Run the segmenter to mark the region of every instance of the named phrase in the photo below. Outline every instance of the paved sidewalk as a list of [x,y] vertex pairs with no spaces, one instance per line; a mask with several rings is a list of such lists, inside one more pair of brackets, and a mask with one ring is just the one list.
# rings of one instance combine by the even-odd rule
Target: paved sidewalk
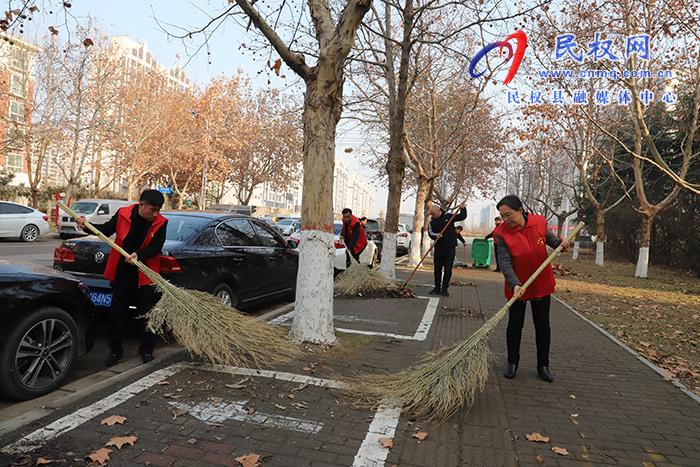
[[[429,265],[412,278],[418,299],[339,299],[335,300],[335,327],[348,334],[368,334],[368,346],[351,358],[337,360],[317,350],[307,352],[300,361],[266,371],[211,367],[177,354],[156,360],[152,373],[115,384],[0,439],[0,450],[26,450],[33,466],[40,456],[55,461],[51,465],[89,465],[88,454],[105,447],[110,450],[107,466],[236,466],[240,457],[255,453],[261,466],[398,466],[402,467],[435,466],[700,466],[700,399],[688,395],[631,352],[562,303],[553,299],[551,314],[552,336],[551,367],[555,382],[546,384],[537,377],[532,322],[526,321],[517,378],[509,381],[502,377],[506,352],[504,319],[490,336],[495,359],[487,386],[470,410],[461,412],[442,424],[425,422],[386,406],[374,411],[340,390],[342,376],[362,373],[396,372],[415,362],[425,353],[467,338],[505,304],[502,276],[489,270],[464,268],[454,270],[453,280],[472,285],[452,285],[449,298],[428,296],[433,275]],[[130,437],[134,445],[106,446],[116,437]],[[0,467],[20,458],[19,454],[0,454]],[[528,441],[525,436],[536,432],[550,439],[545,443]],[[126,417],[122,424],[100,424],[111,415]],[[469,249],[459,248],[458,258],[468,264]],[[398,268],[397,277],[406,279],[411,270]],[[392,440],[392,448],[382,448],[381,437]],[[554,447],[565,449],[568,455],[555,454]],[[281,316],[278,321],[289,323],[289,317]],[[413,436],[425,432],[423,441]]]

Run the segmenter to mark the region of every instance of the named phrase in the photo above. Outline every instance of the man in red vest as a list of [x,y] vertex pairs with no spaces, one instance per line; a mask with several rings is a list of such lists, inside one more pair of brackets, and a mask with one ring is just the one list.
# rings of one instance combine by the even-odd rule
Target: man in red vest
[[[113,248],[110,253],[105,270],[104,277],[110,280],[113,294],[110,310],[110,327],[108,344],[111,352],[104,363],[108,366],[114,366],[122,356],[122,337],[126,323],[131,316],[141,316],[147,313],[157,302],[160,297],[148,278],[132,264],[132,259],[139,260],[155,272],[160,272],[160,255],[166,236],[167,220],[159,213],[165,201],[162,193],[156,190],[145,190],[141,195],[139,203],[132,206],[120,208],[108,222],[94,227],[105,235],[110,236],[116,233],[115,243],[131,254],[128,260]],[[143,362],[147,363],[153,360],[153,351],[157,337],[146,329],[146,321],[141,318],[141,345],[139,349]],[[81,217],[75,221],[82,229],[86,218]],[[135,312],[130,307],[135,306]]]
[[[343,239],[347,248],[347,253],[355,258],[359,262],[360,255],[367,245],[366,233],[359,219],[352,215],[351,209],[346,208],[342,211],[343,223],[342,239]],[[347,262],[348,268],[350,264],[350,259],[348,255]]]

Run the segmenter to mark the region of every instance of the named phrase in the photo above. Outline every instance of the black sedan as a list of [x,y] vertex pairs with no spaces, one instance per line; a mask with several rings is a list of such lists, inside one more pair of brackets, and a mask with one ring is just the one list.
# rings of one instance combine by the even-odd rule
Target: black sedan
[[[241,310],[257,302],[286,296],[292,298],[295,292],[298,263],[298,252],[293,249],[294,245],[286,242],[277,231],[264,222],[249,216],[217,212],[185,211],[166,211],[162,213],[169,221],[161,259],[161,275],[177,286],[208,292],[218,297],[224,302]],[[99,307],[109,307],[112,297],[110,283],[102,276],[111,247],[93,235],[87,237],[65,240],[56,249],[54,255],[54,268],[63,270],[77,276],[91,288],[93,302]]]
[[47,394],[61,385],[77,357],[89,351],[94,345],[96,333],[95,308],[89,296],[89,289],[76,278],[52,269],[23,263],[0,260],[0,317],[0,394],[10,398],[24,400]]

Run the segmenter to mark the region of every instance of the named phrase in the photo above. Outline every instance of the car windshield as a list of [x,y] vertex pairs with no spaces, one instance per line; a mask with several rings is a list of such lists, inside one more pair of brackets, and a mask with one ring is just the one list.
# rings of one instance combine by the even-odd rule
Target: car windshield
[[97,207],[97,203],[87,202],[78,202],[70,207],[77,213],[82,214],[90,214],[94,212]]
[[169,220],[166,235],[166,240],[183,241],[189,238],[193,234],[201,230],[202,227],[210,221],[210,219],[205,217],[200,217],[184,216],[162,212],[161,214]]
[[284,219],[286,220],[282,220],[277,223],[280,226],[288,226],[294,224],[295,221],[291,219]]
[[379,227],[378,222],[372,220],[368,220],[365,226],[365,230],[374,231],[378,231],[379,229]]

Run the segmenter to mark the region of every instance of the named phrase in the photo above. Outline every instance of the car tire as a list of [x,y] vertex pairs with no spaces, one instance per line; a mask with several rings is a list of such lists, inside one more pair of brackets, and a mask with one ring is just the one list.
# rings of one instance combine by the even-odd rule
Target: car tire
[[[76,359],[79,342],[77,327],[72,317],[62,309],[51,306],[46,306],[31,311],[15,325],[0,345],[0,386],[0,393],[14,399],[25,400],[45,395],[62,385]],[[42,348],[43,342],[48,342],[48,346]]]
[[36,241],[40,233],[38,227],[32,224],[27,224],[22,230],[20,234],[20,239],[25,242],[32,242]]
[[237,296],[233,290],[226,283],[221,283],[215,287],[211,293],[216,297],[220,299],[223,303],[235,308],[236,308],[238,304]]

